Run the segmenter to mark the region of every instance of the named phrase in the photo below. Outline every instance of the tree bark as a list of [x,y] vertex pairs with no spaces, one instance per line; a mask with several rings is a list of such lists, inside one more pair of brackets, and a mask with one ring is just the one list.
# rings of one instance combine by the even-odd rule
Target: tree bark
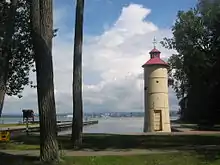
[[12,0],[10,6],[9,15],[8,13],[8,18],[6,18],[6,26],[2,27],[2,30],[5,31],[5,35],[4,36],[3,41],[0,47],[0,117],[1,117],[3,109],[5,95],[6,93],[6,88],[8,77],[9,63],[11,51],[10,49],[11,47],[11,42],[14,31],[14,27],[16,11],[17,7],[17,0]]
[[42,162],[52,163],[55,161],[59,161],[59,151],[57,139],[57,129],[56,112],[54,92],[53,72],[52,51],[53,24],[53,7],[52,0],[32,0],[32,12],[31,10],[32,16],[32,34],[34,51],[35,55],[36,68],[37,84],[38,102],[40,125],[40,158]]
[[74,52],[73,71],[73,83],[72,87],[73,93],[73,110],[72,129],[72,134],[71,139],[75,148],[81,145],[82,141],[83,121],[83,111],[82,92],[82,53],[83,33],[83,26],[84,6],[84,0],[77,0],[76,9],[75,29],[74,48]]

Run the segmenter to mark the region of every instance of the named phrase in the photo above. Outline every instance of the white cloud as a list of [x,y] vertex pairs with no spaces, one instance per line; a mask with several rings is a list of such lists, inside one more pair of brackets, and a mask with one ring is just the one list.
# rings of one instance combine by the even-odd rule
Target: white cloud
[[[146,21],[147,15],[150,14],[151,10],[136,4],[131,4],[123,8],[119,17],[112,26],[109,26],[101,35],[89,37],[85,36],[85,42],[83,50],[83,71],[84,79],[83,94],[84,108],[86,112],[99,111],[143,111],[143,80],[139,77],[143,73],[142,64],[146,62],[149,58],[149,52],[153,46],[152,42],[154,35],[159,40],[166,36],[172,35],[169,29],[160,29],[155,25],[152,22]],[[73,41],[68,39],[72,34],[63,33],[55,38],[53,50],[54,59],[56,96],[57,110],[59,112],[71,112],[72,110],[71,88],[72,82],[72,55]],[[20,109],[25,108],[32,108],[36,109],[37,105],[37,99],[35,90],[26,89],[24,92],[24,98],[19,100],[12,98],[7,98],[5,106],[5,112],[19,112]],[[170,105],[172,109],[177,107],[177,102],[173,92],[170,90]],[[173,52],[167,50],[158,44],[158,48],[162,53],[162,57],[166,58],[172,54]],[[62,23],[61,27],[65,27],[65,22],[61,16],[57,17],[57,24]],[[67,13],[62,9],[55,12],[59,15]]]

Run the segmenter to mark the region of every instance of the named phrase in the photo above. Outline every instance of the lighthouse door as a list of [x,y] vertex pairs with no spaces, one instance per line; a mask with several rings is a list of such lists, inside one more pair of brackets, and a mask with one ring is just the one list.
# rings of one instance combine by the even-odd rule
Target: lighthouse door
[[154,131],[162,131],[162,115],[161,110],[154,110]]

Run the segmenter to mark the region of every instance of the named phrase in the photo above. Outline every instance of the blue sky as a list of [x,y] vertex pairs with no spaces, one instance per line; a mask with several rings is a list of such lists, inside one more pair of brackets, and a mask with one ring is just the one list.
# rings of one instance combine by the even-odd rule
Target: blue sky
[[[143,69],[141,66],[149,59],[149,52],[153,47],[152,41],[155,36],[159,41],[166,37],[172,37],[171,27],[175,20],[178,10],[186,10],[195,6],[196,0],[138,0],[134,1],[126,0],[86,0],[85,8],[84,35],[84,39],[83,52],[83,95],[84,111],[87,112],[134,111],[139,112],[144,110]],[[58,35],[54,38],[53,49],[54,78],[56,103],[58,113],[66,113],[72,112],[72,79],[73,45],[73,35],[75,12],[74,0],[55,0],[54,7],[54,24],[55,28],[59,28]],[[37,113],[37,98],[36,89],[31,89],[27,87],[24,91],[22,100],[15,97],[7,97],[4,109],[9,113],[16,113],[25,108],[30,109],[34,109]],[[169,102],[171,110],[178,110],[178,101],[173,90],[169,88]],[[173,54],[176,50],[167,50],[157,43],[157,48],[162,52],[161,56],[166,59]],[[35,75],[31,73],[31,79],[35,82]]]
[[[132,0],[134,1],[128,0],[85,0],[85,19],[84,24],[85,22],[84,29],[85,33],[90,35],[99,34],[104,30],[104,26],[111,26],[114,22],[119,16],[121,12],[121,8],[132,3],[139,4],[152,10],[151,14],[148,16],[148,20],[154,23],[161,28],[170,28],[176,17],[177,12],[180,10],[186,10],[192,7],[194,7],[197,1],[195,0]],[[75,10],[73,7],[73,0],[55,0],[55,7],[57,8],[63,6],[69,6],[69,17],[74,19]],[[69,20],[69,28],[73,27],[73,22]]]

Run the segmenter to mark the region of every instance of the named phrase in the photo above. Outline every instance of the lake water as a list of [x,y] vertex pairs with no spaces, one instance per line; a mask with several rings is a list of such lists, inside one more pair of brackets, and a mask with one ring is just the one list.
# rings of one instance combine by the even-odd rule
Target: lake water
[[[124,118],[103,118],[93,119],[99,121],[99,123],[94,125],[86,126],[83,128],[83,132],[88,133],[136,133],[143,132],[143,128],[144,118],[142,117],[126,117]],[[7,118],[7,121],[5,117],[3,122],[8,123],[15,123],[15,119]],[[70,134],[71,132],[71,130],[67,130],[65,131],[64,131],[60,134]],[[177,119],[177,117],[171,117],[171,120],[173,120]],[[65,120],[70,120],[70,118],[65,118]],[[58,120],[62,120],[62,118],[58,118]],[[19,121],[18,119],[17,122]]]
[[95,125],[87,126],[89,127],[84,127],[84,132],[87,133],[124,133],[139,132],[143,132],[143,128],[144,118],[142,117],[136,117],[131,118],[112,118],[99,120],[99,124]]

